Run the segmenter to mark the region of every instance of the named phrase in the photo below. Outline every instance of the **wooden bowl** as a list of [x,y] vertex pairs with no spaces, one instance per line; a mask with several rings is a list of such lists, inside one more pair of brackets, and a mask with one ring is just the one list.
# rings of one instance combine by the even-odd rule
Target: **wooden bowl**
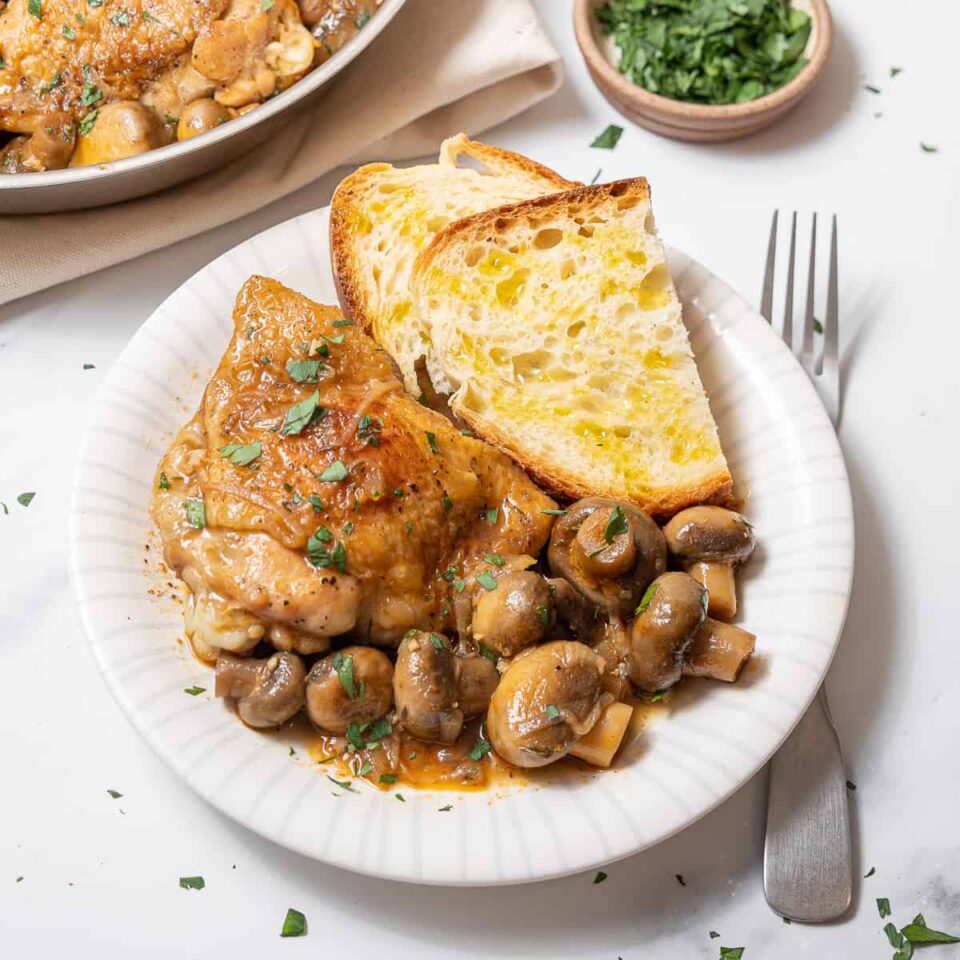
[[606,0],[574,0],[574,28],[578,45],[594,82],[615,108],[645,128],[669,137],[690,141],[721,141],[746,136],[770,125],[790,110],[808,93],[823,71],[832,43],[832,20],[826,0],[812,0],[798,5],[809,12],[812,20],[811,33],[806,52],[809,63],[787,84],[771,93],[745,103],[716,106],[685,102],[650,93],[621,74],[609,59],[606,50],[614,49],[602,32],[594,10]]

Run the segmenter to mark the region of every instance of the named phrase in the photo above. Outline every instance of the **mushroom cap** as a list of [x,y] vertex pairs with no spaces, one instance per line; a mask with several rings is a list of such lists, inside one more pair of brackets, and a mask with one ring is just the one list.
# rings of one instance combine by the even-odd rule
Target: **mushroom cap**
[[459,706],[465,718],[471,718],[481,715],[487,710],[492,696],[500,681],[500,675],[494,662],[484,656],[474,654],[456,657],[458,683]]
[[539,767],[555,761],[566,755],[577,739],[591,729],[611,696],[603,691],[602,676],[605,666],[604,660],[584,644],[573,641],[553,641],[520,653],[510,664],[492,697],[487,715],[486,729],[493,748],[500,757],[519,767]]
[[237,699],[237,710],[242,720],[249,726],[256,728],[276,727],[295,716],[303,706],[305,694],[304,683],[306,672],[302,659],[294,653],[282,652],[261,660],[240,658],[227,654],[218,658],[216,672],[216,692],[218,696],[229,696]]
[[683,656],[706,617],[707,605],[707,593],[703,586],[686,573],[670,572],[662,575],[653,582],[645,595],[631,629],[631,653],[629,663],[630,680],[639,688],[650,693],[669,688],[680,679]]
[[481,593],[474,602],[472,633],[475,640],[482,642],[501,656],[512,657],[522,650],[539,642],[544,636],[552,619],[552,594],[545,579],[531,570],[510,572],[498,581],[494,590]]
[[424,740],[452,744],[461,732],[464,716],[459,704],[458,671],[456,659],[448,639],[440,634],[423,631],[409,631],[399,645],[393,679],[394,697],[399,723],[409,734]]
[[[565,578],[584,596],[606,610],[610,615],[625,618],[630,616],[649,584],[666,569],[667,552],[664,537],[658,526],[646,513],[632,505],[601,497],[591,497],[575,502],[553,526],[547,557],[550,569],[554,576]],[[573,542],[585,520],[599,510],[604,510],[611,514],[618,506],[622,511],[635,547],[635,561],[627,573],[614,579],[599,578],[586,571]]]
[[321,729],[337,735],[345,734],[351,722],[363,724],[383,716],[390,710],[393,702],[393,664],[382,651],[370,647],[349,646],[316,662],[308,675],[306,685],[306,708],[311,721]]
[[741,514],[721,507],[704,505],[688,508],[675,515],[663,529],[669,552],[682,563],[709,562],[738,564],[747,561],[755,548],[755,539],[752,526]]

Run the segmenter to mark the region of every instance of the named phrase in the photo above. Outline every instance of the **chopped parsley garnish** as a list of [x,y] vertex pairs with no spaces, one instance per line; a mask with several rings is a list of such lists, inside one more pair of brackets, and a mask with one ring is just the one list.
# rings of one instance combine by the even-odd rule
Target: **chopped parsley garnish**
[[130,11],[125,8],[124,9],[114,14],[110,15],[109,20],[117,26],[125,28],[130,26]]
[[333,542],[334,538],[332,534],[326,526],[320,525],[312,536],[321,543],[328,543]]
[[315,513],[323,512],[326,508],[323,502],[318,495],[312,494],[307,497],[308,501],[312,506]]
[[317,568],[326,568],[332,565],[341,573],[345,572],[346,564],[346,550],[342,542],[337,542],[331,552],[323,543],[329,543],[332,538],[330,532],[326,527],[321,525],[308,540],[306,548],[308,557]]
[[159,24],[161,21],[156,17],[147,11],[142,11],[141,15],[141,19],[145,21]]
[[654,598],[658,589],[656,583],[653,583],[648,586],[643,595],[640,602],[634,613],[638,616],[644,613]]
[[[289,908],[283,923],[280,937],[299,937],[306,935],[306,919],[303,913],[293,908]],[[269,2],[272,7],[273,0],[263,0],[261,7],[263,10],[263,3]]]
[[[58,71],[53,76],[51,80],[41,86],[40,90],[41,94],[47,93],[58,87],[62,84],[62,74]],[[53,131],[51,130],[47,130],[48,133]]]
[[388,774],[381,774],[378,779],[380,783],[388,784],[392,784],[396,782],[398,778],[397,774],[386,773]]
[[614,537],[626,533],[628,529],[628,525],[625,514],[621,506],[617,504],[611,512],[609,519],[604,532],[604,537],[607,544],[612,544]]
[[499,554],[493,553],[495,554],[485,554],[483,558],[486,563],[499,567],[503,567],[505,564],[504,558]]
[[435,433],[428,431],[425,434],[427,439],[428,445],[431,451],[435,454],[439,454]]
[[380,423],[375,419],[365,414],[360,419],[358,424],[357,435],[358,438],[365,441],[367,445],[375,448],[379,447],[380,443],[379,434],[381,427]]
[[592,179],[589,181],[590,185],[594,184],[598,181],[600,177],[602,172],[602,168],[598,168]]
[[346,573],[346,562],[347,558],[346,549],[342,542],[337,542],[332,553],[332,562],[335,569],[342,573]]
[[452,810],[452,804],[447,803],[445,806],[438,808],[438,812],[447,812],[451,810]]
[[397,793],[394,795],[397,800],[401,802],[406,802],[404,797],[401,793]]
[[290,407],[287,412],[283,423],[280,429],[281,436],[288,436],[300,434],[304,428],[314,420],[323,417],[326,412],[320,405],[320,398],[319,391],[315,391],[304,400]]
[[497,587],[497,581],[489,571],[484,571],[475,578],[478,584],[488,591],[494,591]]
[[179,877],[179,886],[184,889],[191,889],[200,890],[205,888],[205,879],[201,876],[195,876],[191,877]]
[[297,754],[296,753],[295,749],[291,746],[289,746],[289,751],[288,756],[294,756]]
[[899,73],[903,72],[903,68],[894,66],[891,66],[889,72],[889,76],[892,78],[896,77]]
[[449,582],[453,582],[459,569],[457,565],[451,565],[442,573],[441,577]]
[[206,513],[204,499],[186,499],[181,502],[185,512],[187,522],[192,526],[198,528],[202,528],[206,527]]
[[431,633],[430,636],[434,647],[439,650],[448,650],[449,646],[444,636],[436,633]]
[[365,735],[367,739],[367,746],[378,742],[393,733],[393,725],[383,717],[374,721],[366,731]]
[[846,780],[846,786],[848,790],[852,791],[856,791],[857,787],[855,783],[850,780]]
[[920,142],[920,147],[924,153],[934,153],[938,152],[938,147],[934,145],[923,142]]
[[589,145],[593,148],[611,149],[615,148],[623,132],[623,128],[619,126],[611,124],[606,127]]
[[441,503],[445,512],[446,512],[452,509],[454,505],[453,502],[446,492],[443,492],[441,499]]
[[554,516],[565,516],[568,511],[561,509],[545,509],[541,511],[544,515]]
[[37,493],[33,492],[25,492],[18,495],[16,499],[19,504],[24,507],[28,507],[35,497]]
[[488,522],[492,524],[496,524],[498,520],[499,512],[499,507],[494,507],[485,511],[485,516]]
[[361,750],[365,748],[366,742],[361,731],[358,723],[351,721],[348,725],[346,733],[347,739],[354,750]]
[[324,365],[321,360],[305,359],[288,360],[285,369],[292,380],[298,383],[317,383],[319,372]]
[[825,331],[822,324],[817,318],[813,318],[813,328],[816,333],[821,334]]
[[593,884],[598,884],[603,882],[607,879],[608,875],[603,871],[597,871],[597,872],[593,880]]
[[189,695],[193,696],[197,696],[202,693],[206,691],[206,688],[195,685],[187,688],[184,688],[183,692]]
[[370,19],[370,15],[367,11],[363,11],[356,17],[355,22],[358,29],[363,28]]
[[116,799],[122,798],[123,794],[113,789],[108,788],[107,791],[111,798]]
[[41,0],[28,0],[27,7],[28,13],[36,19],[41,21],[42,17],[42,4]]
[[471,749],[469,755],[469,759],[476,761],[480,760],[491,752],[492,746],[489,741],[481,737],[475,743]]
[[498,660],[498,655],[481,641],[478,648],[479,654],[493,663],[496,664]]
[[347,478],[349,474],[348,469],[342,461],[337,460],[326,468],[322,473],[317,475],[317,479],[321,482],[330,483],[339,482]]
[[349,792],[356,792],[353,788],[352,784],[348,781],[338,780],[328,774],[326,778],[337,786]]
[[99,109],[94,109],[85,115],[77,124],[77,129],[80,136],[84,136],[88,135],[95,125],[99,113]]
[[560,717],[560,712],[556,705],[551,703],[546,705],[545,712],[547,717],[552,720]]
[[876,904],[880,918],[884,918],[892,914],[889,898],[876,898]]
[[545,606],[540,605],[536,609],[537,615],[540,622],[543,627],[547,627],[550,619],[550,610]]
[[339,345],[343,343],[345,339],[345,334],[341,333],[331,337],[323,336],[323,339],[328,343],[336,345]]
[[720,946],[720,960],[741,960],[745,948],[741,947],[726,947]]
[[258,441],[246,444],[229,444],[219,449],[220,456],[239,466],[246,466],[252,463],[260,457],[262,452],[262,444]]
[[686,882],[682,874],[677,873],[679,874],[675,874],[675,877],[680,886],[686,887]]
[[96,85],[87,80],[82,87],[80,95],[80,101],[83,106],[91,106],[102,99],[102,93]]
[[340,683],[350,699],[357,699],[357,689],[354,677],[354,661],[352,655],[348,655],[345,657],[338,652],[334,657],[332,664],[336,672]]
[[911,923],[903,927],[900,932],[903,937],[912,944],[933,944],[938,943],[943,944],[956,943],[960,942],[960,937],[952,935],[929,928],[922,914],[918,914]]
[[633,0],[610,0],[595,10],[604,33],[612,36],[620,52],[617,68],[631,81],[649,92],[682,101],[716,105],[748,102],[784,86],[808,63],[803,55],[811,32],[811,16],[781,0],[749,0],[745,2],[673,0],[669,3],[637,3]]
[[874,875],[876,871],[876,867],[871,867],[869,871],[864,875],[864,879],[868,878]]
[[91,363],[85,363],[81,366],[83,370],[95,369],[95,365]]
[[462,593],[466,586],[465,582],[461,578],[456,578],[453,582],[453,587],[457,593]]
[[863,89],[873,94],[877,95],[881,93],[881,90],[877,87],[873,85],[864,83],[863,85]]
[[353,326],[355,321],[344,319],[333,321],[331,325],[335,328]]
[[373,764],[369,761],[364,761],[358,771],[358,776],[363,777],[365,776],[373,770]]
[[713,939],[719,938],[720,934],[716,931],[711,930],[709,933],[710,938]]

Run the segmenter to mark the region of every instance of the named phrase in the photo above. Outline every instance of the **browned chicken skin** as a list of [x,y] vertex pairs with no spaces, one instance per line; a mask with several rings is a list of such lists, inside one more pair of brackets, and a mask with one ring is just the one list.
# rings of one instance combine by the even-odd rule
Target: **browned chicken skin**
[[[327,649],[330,637],[348,634],[375,644],[395,646],[410,628],[450,631],[455,623],[454,600],[479,591],[473,575],[489,569],[484,554],[536,555],[546,542],[552,519],[541,511],[556,507],[510,460],[485,443],[463,434],[447,420],[404,393],[385,353],[334,309],[317,305],[273,280],[254,277],[241,289],[234,312],[234,335],[193,419],[184,427],[161,463],[154,509],[164,542],[166,560],[190,585],[199,600],[194,628],[207,645],[246,653],[264,634],[276,647],[309,654]],[[249,465],[238,465],[219,452],[232,444],[259,444],[259,455]],[[291,406],[315,402],[318,411],[299,433],[289,431]],[[196,506],[188,516],[184,500],[203,501],[206,526],[196,527]]]

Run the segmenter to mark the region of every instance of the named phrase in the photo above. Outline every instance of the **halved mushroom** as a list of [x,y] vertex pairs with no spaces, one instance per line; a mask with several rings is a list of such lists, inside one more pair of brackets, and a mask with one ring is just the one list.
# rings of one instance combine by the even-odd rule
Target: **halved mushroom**
[[479,655],[459,656],[452,650],[449,639],[438,633],[422,631],[409,631],[400,644],[393,678],[394,698],[400,725],[412,735],[424,740],[453,744],[459,736],[465,719],[478,715],[484,711],[499,680],[495,664]]
[[686,573],[672,572],[658,577],[649,587],[640,604],[631,631],[630,680],[641,690],[652,693],[669,688],[680,679],[684,655],[706,617],[707,595],[705,588]]
[[682,668],[683,676],[707,677],[726,682],[732,682],[736,680],[753,653],[756,639],[755,635],[732,625],[707,617],[686,652]]
[[701,583],[709,593],[709,615],[728,621],[736,614],[737,604],[734,570],[749,558],[754,549],[755,540],[752,528],[748,521],[739,513],[715,506],[697,506],[682,511],[674,516],[663,530],[670,553],[687,572]]
[[492,746],[500,757],[519,767],[539,767],[553,762],[565,756],[577,740],[591,729],[612,696],[603,689],[604,660],[585,645],[574,641],[553,641],[523,652],[513,660],[492,697],[487,715],[486,728]]
[[482,592],[474,601],[472,637],[504,657],[511,657],[543,639],[553,619],[552,593],[545,579],[533,571],[523,570],[509,573],[497,581],[494,590]]
[[241,658],[228,654],[221,654],[216,663],[215,693],[217,697],[228,697],[236,699],[238,712],[242,720],[250,727],[265,728],[278,726],[296,715],[304,704],[304,682],[306,671],[301,657],[291,653],[283,652],[264,659]]
[[307,677],[306,690],[307,713],[314,724],[322,729],[338,735],[345,734],[351,722],[363,724],[383,716],[389,711],[393,701],[393,665],[384,653],[374,648],[351,645],[316,662]]
[[554,525],[548,550],[548,561],[552,574],[565,578],[584,596],[614,616],[625,618],[631,615],[648,585],[666,569],[666,547],[663,535],[653,520],[636,507],[609,499],[596,497],[583,499],[572,505]]

